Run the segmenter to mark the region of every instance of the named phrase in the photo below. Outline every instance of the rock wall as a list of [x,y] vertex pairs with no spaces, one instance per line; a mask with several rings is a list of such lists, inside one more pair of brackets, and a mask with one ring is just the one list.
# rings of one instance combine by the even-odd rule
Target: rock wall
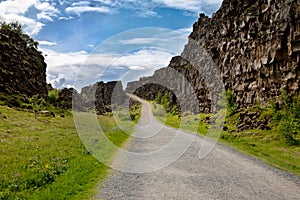
[[[58,98],[56,106],[57,106],[63,109],[72,109],[72,102],[73,100],[77,102],[78,105],[82,106],[82,99],[80,94],[73,88],[64,88],[58,92]],[[80,109],[80,107],[76,107],[79,109]]]
[[[140,97],[149,100],[155,100],[159,92],[162,96],[163,95],[168,92],[170,101],[169,104],[169,111],[176,104],[182,112],[189,111],[196,113],[201,112],[205,113],[210,112],[210,104],[211,102],[209,98],[208,90],[206,89],[204,80],[199,74],[198,70],[193,67],[189,62],[180,56],[175,56],[171,61],[168,67],[160,69],[155,72],[153,76],[141,78],[139,81],[133,82],[128,83],[126,90],[129,93],[135,94]],[[190,85],[187,83],[190,83],[191,88],[187,87]],[[196,104],[199,107],[195,107]],[[184,79],[181,76],[183,75]]]
[[[194,24],[193,31],[190,36],[190,40],[194,40],[207,50],[220,70],[224,83],[226,89],[232,90],[236,97],[236,101],[242,108],[257,103],[266,103],[271,99],[277,99],[285,88],[291,96],[299,92],[300,80],[300,67],[299,63],[300,55],[300,0],[224,0],[220,10],[210,18],[202,14],[197,22]],[[190,54],[188,44],[186,50],[183,54]]]
[[[152,99],[156,97],[155,91],[162,91],[162,89],[149,85],[143,88],[137,89],[140,85],[145,85],[153,79],[166,79],[174,84],[173,88],[181,88],[173,77],[168,76],[167,72],[170,67],[182,73],[193,86],[196,92],[199,104],[200,112],[206,112],[211,111],[211,93],[214,87],[211,84],[216,74],[220,73],[221,78],[226,90],[231,90],[235,95],[237,104],[241,107],[247,107],[259,103],[268,103],[271,99],[278,100],[278,97],[285,88],[290,96],[292,96],[299,92],[300,84],[300,0],[224,0],[220,9],[210,18],[201,13],[198,22],[193,25],[193,31],[189,37],[189,42],[186,46],[181,56],[173,58],[169,66],[166,68],[156,71],[152,77],[144,78],[137,82],[129,83],[127,89],[128,92],[133,92],[143,98]],[[206,73],[201,74],[187,61],[196,60],[201,60],[204,54],[195,54],[195,50],[201,49],[205,49],[214,62],[216,68],[211,68],[212,65],[201,65],[202,69]],[[208,75],[212,80],[202,79]],[[189,98],[183,95],[178,98]]]
[[18,94],[24,95],[28,97],[38,94],[42,97],[46,97],[48,93],[46,79],[46,68],[47,66],[42,55],[42,53],[37,50],[37,44],[28,36],[16,30],[12,30],[8,28],[2,28],[1,26],[0,33],[0,92],[1,92],[7,95]]
[[97,114],[103,114],[112,110],[112,103],[114,107],[123,104],[128,98],[127,96],[123,90],[121,81],[114,81],[112,82],[105,83],[103,82],[99,82],[93,85],[82,88],[80,95],[81,95],[81,100],[83,104],[83,107],[85,107],[88,109],[95,109]]

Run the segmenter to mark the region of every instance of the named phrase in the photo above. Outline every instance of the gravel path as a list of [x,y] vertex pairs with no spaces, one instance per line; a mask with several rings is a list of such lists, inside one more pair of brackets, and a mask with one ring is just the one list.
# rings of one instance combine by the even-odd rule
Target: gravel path
[[[253,200],[257,199],[268,200],[280,199],[295,200],[300,200],[300,178],[295,176],[270,167],[264,163],[255,159],[237,152],[234,150],[221,144],[217,144],[213,150],[207,157],[200,159],[198,155],[200,147],[203,142],[203,138],[192,134],[165,127],[161,125],[151,116],[150,105],[143,101],[143,107],[140,125],[137,129],[136,137],[131,140],[123,148],[142,156],[133,156],[133,153],[119,152],[112,167],[119,171],[112,170],[111,174],[103,184],[99,188],[100,191],[94,199],[118,200],[121,199],[135,199],[133,200],[150,199],[156,200],[163,199],[180,199],[197,200],[202,199],[206,200],[215,199],[249,199]],[[171,140],[178,133],[185,136],[179,138],[173,145],[169,145]],[[158,151],[161,147],[168,145],[171,147],[166,152]],[[185,145],[190,141],[190,137],[194,139],[185,152]],[[159,152],[148,155],[147,152]],[[177,158],[175,162],[171,162],[173,158]],[[157,134],[155,130],[160,130]],[[184,151],[183,155],[179,152]],[[133,171],[136,173],[129,173]]]

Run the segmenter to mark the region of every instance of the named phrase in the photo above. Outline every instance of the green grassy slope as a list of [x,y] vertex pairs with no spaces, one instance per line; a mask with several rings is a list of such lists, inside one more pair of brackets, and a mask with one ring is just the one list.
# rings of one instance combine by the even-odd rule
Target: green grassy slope
[[[85,199],[91,195],[101,179],[107,174],[107,167],[100,163],[86,150],[78,136],[74,124],[72,114],[66,111],[63,113],[65,117],[51,117],[39,116],[35,119],[34,114],[26,111],[20,111],[4,106],[0,106],[0,173],[0,199]],[[121,146],[129,136],[120,130],[115,123],[113,117],[109,116],[99,116],[98,119],[108,137],[118,146]],[[107,155],[111,157],[116,153],[108,150]]]

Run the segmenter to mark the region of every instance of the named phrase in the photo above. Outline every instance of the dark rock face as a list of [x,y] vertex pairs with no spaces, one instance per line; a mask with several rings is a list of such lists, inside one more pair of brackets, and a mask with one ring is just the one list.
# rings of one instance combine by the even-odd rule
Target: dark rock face
[[81,96],[83,104],[83,108],[84,107],[88,109],[95,109],[97,114],[104,114],[104,113],[112,111],[112,106],[119,106],[123,104],[128,98],[124,91],[123,92],[122,83],[119,81],[115,81],[106,83],[102,82],[99,82],[91,86],[89,86],[82,88],[81,92]]
[[[291,96],[299,92],[300,82],[300,21],[300,2],[291,0],[225,0],[220,10],[210,18],[203,16],[194,24],[194,29],[190,36],[190,40],[195,40],[205,48],[214,60],[220,71],[224,82],[225,88],[233,91],[236,97],[236,102],[242,107],[246,107],[252,105],[256,102],[261,103],[267,103],[271,98],[276,100],[285,88]],[[183,54],[190,54],[188,46]]]
[[0,31],[0,92],[10,95],[13,94],[20,94],[25,95],[28,97],[38,94],[42,97],[46,97],[48,93],[46,79],[46,68],[47,66],[45,62],[41,52],[39,52],[34,44],[27,41],[34,42],[27,35],[10,30],[1,28]]
[[[128,87],[127,92],[132,93],[147,100],[153,100],[157,99],[158,95],[162,95],[163,96],[166,94],[168,94],[169,104],[167,109],[168,113],[172,109],[174,105],[179,105],[179,103],[175,94],[169,89],[158,84],[149,83],[149,85],[146,81],[143,85],[138,85],[142,82],[136,81],[138,82],[133,82],[129,84],[129,89]],[[133,89],[136,88],[138,89]]]
[[[205,86],[204,80],[200,76],[198,71],[187,61],[178,55],[177,57],[173,57],[168,67],[157,70],[152,77],[145,77],[140,79],[139,81],[128,83],[126,91],[130,93],[133,93],[140,97],[149,100],[155,100],[159,92],[163,95],[168,92],[170,101],[169,105],[171,109],[175,104],[179,106],[181,112],[190,111],[196,113],[202,112],[206,113],[210,111],[210,101],[208,98],[208,92]],[[190,85],[186,83],[189,81]],[[199,105],[196,108],[195,105]]]
[[[220,9],[210,18],[201,13],[199,20],[194,24],[193,31],[189,37],[189,42],[181,56],[173,58],[168,67],[156,71],[152,77],[142,78],[138,82],[128,83],[127,92],[133,92],[143,98],[155,100],[155,93],[164,90],[157,86],[145,85],[154,79],[171,81],[174,86],[170,89],[180,88],[180,86],[174,77],[168,75],[167,71],[171,68],[183,74],[193,87],[198,98],[199,108],[199,112],[210,112],[212,103],[211,94],[213,88],[209,80],[201,78],[210,75],[212,83],[215,75],[218,70],[226,90],[231,90],[234,94],[236,98],[236,102],[241,109],[259,103],[266,104],[272,99],[276,101],[285,88],[290,96],[292,96],[299,92],[300,84],[300,1],[290,0],[224,0]],[[206,72],[201,74],[190,64],[192,60],[203,59],[204,54],[194,53],[199,49],[205,49],[214,62],[216,69],[212,69],[210,65],[203,65],[201,71]],[[180,100],[190,97],[183,95],[176,98]]]
[[59,102],[57,106],[64,109],[72,109],[72,101],[74,97],[74,101],[75,101],[80,105],[82,104],[81,99],[81,97],[79,93],[73,88],[65,88],[59,91],[59,95],[58,102]]
[[261,112],[242,112],[241,111],[240,116],[238,123],[238,130],[240,131],[252,129],[269,130],[271,129],[268,125],[271,120],[271,117],[269,116],[263,119],[260,119]]

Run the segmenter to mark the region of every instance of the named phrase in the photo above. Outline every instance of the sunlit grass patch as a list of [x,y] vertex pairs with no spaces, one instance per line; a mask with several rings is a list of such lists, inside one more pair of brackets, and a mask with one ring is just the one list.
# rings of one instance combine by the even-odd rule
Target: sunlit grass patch
[[[52,117],[38,116],[35,120],[34,113],[10,108],[4,106],[0,106],[0,164],[0,199],[84,199],[91,195],[101,179],[105,177],[108,167],[100,163],[83,144],[77,133],[71,113],[64,111],[64,117],[59,117],[62,111],[52,108],[58,117]],[[96,119],[108,138],[117,146],[121,146],[131,134],[126,133],[119,128],[112,116],[98,116]],[[110,149],[102,149],[103,153],[111,160],[115,152]],[[124,120],[122,127],[128,127],[129,133],[135,129]]]

